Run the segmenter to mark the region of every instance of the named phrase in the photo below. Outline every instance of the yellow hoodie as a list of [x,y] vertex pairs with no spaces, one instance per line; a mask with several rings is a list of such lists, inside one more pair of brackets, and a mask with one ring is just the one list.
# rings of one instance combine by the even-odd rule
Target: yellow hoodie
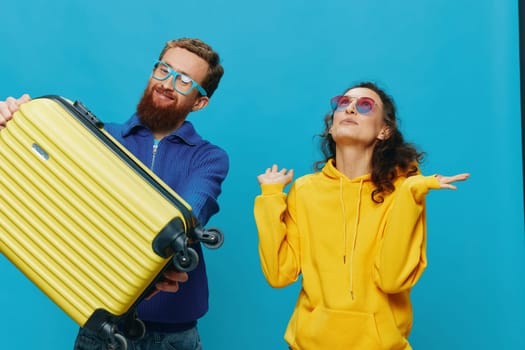
[[259,251],[263,273],[271,287],[284,287],[296,281],[302,273],[302,288],[284,337],[292,349],[311,350],[402,350],[411,349],[407,339],[412,326],[412,310],[410,300],[410,288],[415,285],[426,266],[426,252],[425,196],[430,188],[439,188],[439,183],[434,176],[399,177],[394,180],[395,192],[384,196],[384,203],[372,202],[371,195],[374,187],[369,174],[350,180],[335,168],[330,160],[320,172],[304,176],[293,182],[287,197],[281,184],[261,185],[262,194],[256,197],[254,211],[259,237]]

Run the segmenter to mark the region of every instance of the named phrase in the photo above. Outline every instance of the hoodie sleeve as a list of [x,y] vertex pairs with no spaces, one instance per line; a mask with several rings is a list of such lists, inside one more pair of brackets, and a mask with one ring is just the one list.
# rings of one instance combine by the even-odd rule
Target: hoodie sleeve
[[430,189],[435,189],[440,187],[438,180],[433,176],[414,175],[408,178],[396,189],[393,203],[380,238],[379,250],[376,257],[374,273],[376,283],[385,293],[397,293],[413,287],[427,266],[426,251],[426,228],[425,197]]
[[267,281],[272,287],[284,287],[296,281],[299,275],[300,271],[299,241],[294,211],[295,185],[292,186],[287,197],[283,192],[284,186],[279,184],[264,184],[261,186],[262,194],[256,197],[254,208],[254,214],[259,236],[259,252],[262,270]]

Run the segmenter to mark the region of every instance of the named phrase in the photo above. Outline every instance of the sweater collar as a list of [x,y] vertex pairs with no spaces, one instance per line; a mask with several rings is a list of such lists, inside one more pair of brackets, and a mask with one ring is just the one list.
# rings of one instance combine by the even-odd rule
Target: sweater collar
[[[185,120],[182,125],[176,130],[172,132],[172,133],[165,137],[168,141],[175,142],[179,140],[185,143],[190,146],[194,146],[202,140],[200,136],[197,134],[195,129],[191,122]],[[122,132],[122,136],[125,137],[130,135],[135,134],[143,136],[148,136],[153,133],[145,126],[141,122],[136,112],[124,125]]]

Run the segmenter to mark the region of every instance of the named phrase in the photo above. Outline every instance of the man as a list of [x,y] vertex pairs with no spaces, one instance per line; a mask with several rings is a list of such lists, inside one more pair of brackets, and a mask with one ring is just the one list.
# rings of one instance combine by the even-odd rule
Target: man
[[[223,74],[223,68],[219,60],[219,56],[210,46],[198,39],[183,38],[167,42],[154,68],[143,95],[137,107],[137,112],[124,124],[106,124],[105,128],[109,132],[190,204],[199,221],[203,226],[219,210],[217,199],[221,191],[221,185],[227,174],[229,166],[228,156],[222,149],[202,139],[186,119],[189,113],[205,108],[218,85]],[[137,341],[128,340],[128,349],[162,349],[195,350],[202,349],[196,323],[208,310],[208,286],[205,265],[201,247],[198,243],[194,247],[199,255],[199,263],[196,269],[188,273],[171,270],[166,272],[165,279],[156,285],[157,291],[138,306],[138,317],[146,324],[146,336]],[[21,104],[31,99],[27,94],[17,99],[10,97],[0,104],[0,129],[4,127]],[[75,343],[75,350],[105,349],[103,342],[87,329],[81,329]]]

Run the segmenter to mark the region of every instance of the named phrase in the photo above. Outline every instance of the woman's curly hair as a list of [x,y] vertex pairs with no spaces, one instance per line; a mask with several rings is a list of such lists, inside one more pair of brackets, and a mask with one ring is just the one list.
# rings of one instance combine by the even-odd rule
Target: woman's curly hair
[[[383,113],[384,121],[389,129],[389,137],[382,140],[377,140],[372,156],[372,169],[371,178],[376,188],[372,193],[372,200],[377,203],[381,203],[384,199],[383,195],[393,192],[395,189],[393,181],[400,173],[406,176],[413,176],[419,172],[418,165],[423,161],[424,153],[418,151],[414,145],[406,142],[405,141],[397,125],[396,108],[393,99],[375,84],[371,82],[361,82],[345,90],[345,92],[355,88],[367,88],[377,93],[381,99],[383,106]],[[322,134],[318,135],[321,139],[320,143],[321,149],[325,159],[314,163],[314,169],[319,171],[329,159],[335,159],[335,155],[336,145],[330,133],[330,129],[333,121],[333,112],[325,116],[324,121],[325,128]]]

